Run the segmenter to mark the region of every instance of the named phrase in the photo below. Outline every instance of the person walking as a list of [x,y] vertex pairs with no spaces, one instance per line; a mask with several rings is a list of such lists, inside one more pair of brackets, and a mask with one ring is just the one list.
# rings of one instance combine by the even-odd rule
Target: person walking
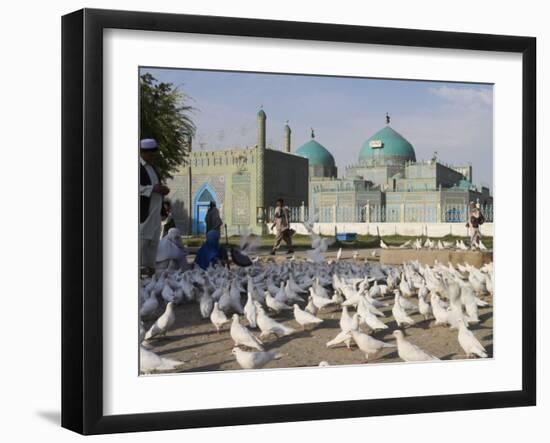
[[158,146],[156,140],[152,139],[142,139],[140,142],[140,182],[139,186],[140,204],[139,248],[140,266],[140,270],[143,274],[152,275],[155,271],[155,265],[161,229],[161,213],[163,206],[163,197],[169,193],[169,188],[161,183],[160,176],[153,166],[158,154]]
[[485,221],[484,217],[480,210],[480,207],[479,203],[470,202],[470,216],[469,221],[465,224],[470,230],[470,245],[471,249],[479,248],[479,243],[481,238],[480,227]]
[[272,230],[275,229],[276,235],[275,243],[270,254],[275,255],[283,240],[284,240],[288,248],[288,255],[294,252],[292,245],[292,236],[295,231],[290,228],[290,212],[288,207],[284,206],[284,202],[283,199],[277,199],[274,215],[274,222],[271,227]]
[[223,223],[218,210],[214,201],[211,201],[207,213],[205,217],[206,233],[211,232],[209,231],[214,230],[220,233]]

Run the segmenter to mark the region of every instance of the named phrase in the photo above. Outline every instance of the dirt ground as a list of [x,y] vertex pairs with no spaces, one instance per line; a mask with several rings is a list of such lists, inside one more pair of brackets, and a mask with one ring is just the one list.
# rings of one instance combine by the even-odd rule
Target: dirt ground
[[[219,335],[209,319],[201,319],[198,303],[176,306],[176,320],[174,325],[164,338],[154,339],[147,344],[147,348],[163,357],[183,361],[182,366],[172,372],[189,372],[227,370],[241,370],[231,351],[233,344],[229,331],[230,322],[225,325]],[[340,307],[331,307],[321,312],[317,315],[325,321],[311,330],[302,331],[294,319],[292,311],[279,314],[268,313],[276,320],[296,329],[295,333],[286,337],[277,338],[272,336],[264,341],[265,350],[275,350],[282,354],[282,358],[270,362],[265,368],[318,366],[321,361],[325,361],[332,365],[358,364],[365,363],[364,354],[354,344],[351,351],[343,344],[329,349],[325,344],[339,333]],[[458,332],[447,327],[432,327],[433,319],[424,321],[422,316],[417,313],[411,316],[418,324],[404,329],[407,339],[441,359],[446,360],[464,359],[465,355],[458,342]],[[493,357],[493,300],[489,295],[484,298],[491,306],[479,309],[480,324],[469,326],[479,341],[484,345],[490,357]],[[392,315],[393,294],[381,299],[387,301],[389,306],[381,309],[387,316],[380,319],[388,325],[388,329],[372,333],[375,338],[391,343],[396,343],[392,333],[397,327]],[[400,362],[395,348],[385,348],[375,359],[371,358],[368,364]],[[241,316],[241,323],[248,326],[247,321]],[[147,329],[153,321],[144,322]],[[255,329],[254,334],[259,335],[260,331]],[[348,310],[353,315],[353,309]],[[243,304],[247,301],[243,297]],[[364,332],[368,331],[362,326]]]

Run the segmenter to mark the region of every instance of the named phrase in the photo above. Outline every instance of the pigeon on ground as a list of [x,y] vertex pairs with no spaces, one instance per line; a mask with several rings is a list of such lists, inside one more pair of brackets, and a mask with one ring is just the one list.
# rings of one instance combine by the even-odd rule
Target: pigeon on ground
[[380,340],[374,338],[362,332],[354,330],[350,331],[353,339],[357,345],[360,350],[365,353],[365,358],[367,362],[370,356],[374,356],[384,348],[388,348],[395,347],[395,345],[386,343]]
[[239,318],[239,314],[233,314],[232,320],[233,319],[230,330],[230,335],[234,342],[235,346],[242,345],[247,347],[256,349],[263,352],[263,344],[260,339],[256,337],[244,326],[240,324]]
[[257,305],[258,310],[257,314],[256,321],[258,327],[261,331],[260,338],[265,338],[272,334],[276,335],[277,337],[291,335],[295,330],[280,323],[269,317],[263,309]]
[[408,316],[405,310],[401,305],[399,301],[399,294],[396,289],[395,294],[395,299],[394,304],[392,309],[392,313],[396,322],[398,327],[401,327],[402,324],[413,325],[415,324],[415,320]]
[[333,346],[335,346],[342,343],[345,343],[347,348],[350,349],[352,337],[350,331],[340,331],[335,338],[327,342],[326,345],[329,348]]
[[155,294],[151,292],[149,296],[145,301],[141,307],[140,310],[140,317],[145,318],[151,316],[158,309],[159,303],[157,298]]
[[443,306],[439,296],[435,292],[431,292],[431,303],[433,315],[435,319],[434,326],[441,325],[447,325],[448,323],[449,311]]
[[431,354],[423,350],[416,345],[410,342],[404,338],[404,333],[400,330],[395,330],[392,334],[396,339],[397,346],[397,350],[399,357],[403,360],[407,362],[422,361],[439,360],[438,358]]
[[148,374],[152,373],[156,371],[164,371],[173,370],[179,366],[183,365],[185,362],[164,358],[159,356],[151,351],[146,349],[142,346],[140,346],[140,357],[139,368],[142,373]]
[[465,352],[468,359],[473,355],[483,358],[487,358],[486,350],[477,339],[473,333],[468,329],[463,319],[459,319],[458,322],[459,331],[458,334],[458,340],[460,345]]
[[232,354],[235,355],[237,361],[241,368],[246,369],[260,369],[273,360],[281,358],[283,354],[279,354],[273,351],[267,351],[253,352],[245,351],[235,346],[232,350]]
[[212,313],[214,302],[213,300],[208,293],[209,292],[204,292],[200,298],[199,305],[202,318],[205,319],[209,318],[211,313]]
[[313,297],[309,296],[308,301],[308,303],[305,308],[306,311],[314,315],[316,315],[318,311],[318,309],[313,303],[312,298]]
[[152,338],[160,336],[165,336],[168,330],[173,324],[175,322],[174,303],[169,301],[164,312],[155,322],[150,328],[147,332],[145,336],[145,340],[149,340]]
[[292,308],[285,303],[271,296],[267,290],[265,293],[265,299],[267,307],[268,307],[272,310],[278,313],[285,310],[291,310]]
[[305,331],[306,326],[319,324],[323,322],[323,319],[319,318],[312,314],[304,310],[301,310],[298,304],[293,305],[295,319],[302,327]]
[[252,298],[252,293],[248,292],[247,298],[247,302],[245,305],[244,310],[245,316],[251,328],[255,329],[257,327],[256,322],[257,309]]
[[214,306],[214,307],[210,316],[210,319],[216,328],[217,332],[219,333],[222,326],[229,321],[225,314],[219,307],[219,303],[215,301]]

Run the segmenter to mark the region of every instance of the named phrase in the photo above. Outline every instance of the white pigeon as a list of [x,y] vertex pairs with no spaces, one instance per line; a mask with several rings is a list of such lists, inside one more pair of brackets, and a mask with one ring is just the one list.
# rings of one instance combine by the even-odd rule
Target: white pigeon
[[441,325],[448,325],[449,312],[443,305],[439,296],[435,292],[431,292],[431,300],[432,312],[435,319],[434,326]]
[[266,305],[272,310],[278,313],[285,310],[291,310],[292,308],[285,303],[271,296],[271,295],[267,290],[265,293],[265,297]]
[[174,301],[174,291],[167,282],[163,287],[161,294],[166,303],[168,303]]
[[384,323],[375,315],[367,309],[367,310],[363,311],[362,315],[361,316],[362,321],[371,329],[375,331],[378,330],[386,329],[389,327]]
[[278,359],[283,356],[273,351],[265,351],[253,352],[245,351],[235,346],[232,350],[232,354],[235,355],[237,361],[241,368],[246,369],[259,369],[263,367],[274,359]]
[[147,332],[145,336],[145,340],[149,340],[152,338],[159,336],[165,336],[168,329],[172,326],[175,321],[174,303],[169,301],[164,312],[155,322],[150,328]]
[[216,328],[217,332],[219,333],[222,326],[229,321],[225,314],[219,307],[219,303],[215,301],[213,309],[210,316],[210,319]]
[[395,345],[386,343],[380,340],[374,338],[362,332],[354,330],[351,330],[350,332],[354,341],[357,345],[360,350],[365,353],[365,357],[368,362],[369,356],[373,356],[377,354],[384,348],[388,348],[395,347]]
[[305,300],[296,293],[290,286],[290,280],[288,280],[285,286],[285,292],[286,298],[289,302],[293,302],[303,303]]
[[321,367],[327,367],[331,365],[328,362],[323,360],[323,361],[320,362],[318,366]]
[[324,307],[334,304],[334,302],[330,299],[325,298],[317,295],[313,288],[309,288],[310,294],[311,295],[313,304],[319,309],[321,309]]
[[165,371],[172,370],[184,364],[184,362],[165,358],[159,356],[151,351],[146,349],[142,346],[140,346],[140,356],[139,367],[141,372],[146,374],[150,374],[156,371]]
[[343,306],[341,315],[339,323],[340,327],[341,330],[345,332],[349,331],[352,327],[352,318],[349,314],[347,308],[347,306]]
[[282,336],[286,336],[292,334],[295,330],[280,323],[269,317],[266,313],[262,308],[257,306],[258,310],[257,314],[256,321],[258,327],[261,331],[260,338],[268,337],[269,335],[273,334],[279,337]]
[[396,339],[397,347],[397,351],[400,358],[406,362],[423,361],[438,360],[440,359],[431,354],[423,350],[416,345],[410,342],[404,338],[404,333],[400,330],[395,330],[392,334]]
[[419,312],[424,318],[426,321],[432,314],[432,309],[430,304],[426,301],[425,296],[419,293],[418,298],[419,299],[418,308]]
[[335,338],[327,342],[326,345],[329,348],[333,346],[335,346],[342,343],[345,343],[348,349],[350,349],[352,337],[350,331],[340,331]]
[[199,304],[201,315],[203,319],[209,318],[210,314],[212,313],[214,302],[213,300],[208,293],[209,292],[204,292],[200,298]]
[[294,317],[297,323],[299,323],[305,331],[306,326],[319,324],[323,322],[323,319],[319,318],[312,314],[304,310],[300,309],[298,304],[293,304],[294,313]]
[[230,335],[234,342],[235,346],[242,345],[247,347],[256,349],[263,352],[263,344],[260,339],[256,337],[244,326],[240,324],[239,318],[239,314],[233,314],[232,320],[233,319],[230,330]]
[[152,315],[158,309],[159,303],[157,298],[155,294],[154,293],[150,293],[149,297],[147,298],[143,304],[140,309],[140,317],[148,317]]
[[380,239],[380,247],[384,249],[388,249],[388,246],[386,245],[382,239]]
[[401,327],[401,324],[414,325],[415,323],[414,319],[408,316],[405,310],[400,303],[399,300],[400,296],[396,289],[395,295],[395,299],[394,304],[392,309],[392,313],[396,322],[398,327]]
[[383,294],[381,294],[381,289],[378,285],[377,281],[375,281],[373,286],[369,289],[368,293],[369,297],[374,298],[379,297]]
[[306,311],[314,315],[316,315],[318,311],[318,309],[314,304],[311,296],[309,296],[308,301],[308,303],[305,308]]
[[459,319],[458,322],[459,331],[458,334],[458,340],[460,345],[465,352],[468,359],[473,355],[483,358],[487,358],[486,350],[483,346],[477,339],[473,333],[473,332],[468,329],[463,319]]
[[252,294],[252,292],[248,292],[247,297],[248,297],[247,302],[245,305],[244,310],[245,316],[251,328],[255,328],[257,327],[256,322],[256,318],[257,312],[256,307],[253,301]]
[[401,281],[399,285],[399,288],[403,296],[408,297],[412,296],[413,295],[413,291],[410,284],[408,282],[405,278],[403,274],[402,273],[401,280]]

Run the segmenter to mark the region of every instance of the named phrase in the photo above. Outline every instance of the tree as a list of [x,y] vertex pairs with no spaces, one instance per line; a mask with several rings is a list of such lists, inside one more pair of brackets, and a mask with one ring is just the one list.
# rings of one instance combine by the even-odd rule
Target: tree
[[185,162],[189,153],[190,139],[195,133],[196,127],[189,114],[195,109],[188,104],[189,97],[187,96],[171,83],[165,83],[157,81],[149,72],[140,76],[140,139],[149,138],[154,138],[157,142],[159,149],[159,157],[155,166],[157,170],[163,179],[172,178],[172,174]]

